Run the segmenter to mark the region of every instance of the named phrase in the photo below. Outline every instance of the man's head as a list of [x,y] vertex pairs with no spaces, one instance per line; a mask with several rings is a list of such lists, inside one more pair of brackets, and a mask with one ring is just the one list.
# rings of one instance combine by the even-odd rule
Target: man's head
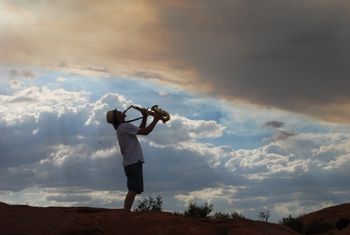
[[116,117],[116,118],[119,123],[121,123],[125,122],[125,118],[126,116],[123,112],[116,110],[116,115],[115,113]]
[[107,122],[113,125],[116,130],[117,128],[121,123],[125,122],[125,119],[126,115],[122,112],[121,112],[116,109],[114,110],[108,111],[106,116]]

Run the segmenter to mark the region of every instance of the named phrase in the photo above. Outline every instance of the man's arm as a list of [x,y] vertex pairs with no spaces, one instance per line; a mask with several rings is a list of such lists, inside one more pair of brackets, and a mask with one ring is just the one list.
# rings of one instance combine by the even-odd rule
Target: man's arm
[[160,117],[154,117],[153,121],[146,127],[144,128],[140,128],[140,129],[137,134],[142,135],[147,135],[152,132],[155,126],[160,119],[158,118]]
[[143,115],[143,117],[140,125],[139,128],[142,129],[146,128],[147,120],[147,113],[142,113]]

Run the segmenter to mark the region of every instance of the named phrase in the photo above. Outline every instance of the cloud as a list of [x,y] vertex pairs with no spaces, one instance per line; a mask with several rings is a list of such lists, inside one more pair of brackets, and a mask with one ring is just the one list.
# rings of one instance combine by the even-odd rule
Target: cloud
[[1,112],[4,114],[0,118],[5,121],[9,123],[22,122],[27,118],[33,118],[37,119],[40,118],[40,113],[47,112],[54,112],[63,113],[71,107],[72,111],[76,110],[75,104],[86,102],[86,98],[87,94],[83,92],[72,92],[66,91],[62,89],[51,90],[47,87],[40,87],[30,86],[23,88],[19,87],[13,91],[13,94],[9,95],[0,95],[0,101],[5,104],[2,108]]
[[[191,200],[203,202],[210,201],[218,211],[232,212],[232,209],[252,218],[257,216],[259,208],[269,207],[277,220],[289,214],[282,214],[287,210],[294,214],[300,211],[297,207],[301,205],[307,210],[328,203],[343,203],[350,196],[350,191],[347,187],[350,137],[346,129],[334,126],[304,123],[304,119],[292,118],[289,114],[268,112],[259,113],[256,109],[246,109],[242,111],[238,108],[227,110],[216,103],[180,95],[185,104],[176,106],[176,111],[169,123],[157,125],[155,131],[145,138],[140,138],[146,162],[144,166],[145,187],[146,191],[144,195],[162,195],[166,204],[166,209],[179,211]],[[128,105],[138,103],[115,91],[115,84],[110,85],[102,84],[109,89],[93,93],[97,90],[94,81],[87,82],[86,87],[73,89],[74,83],[69,78],[63,83],[56,80],[60,76],[53,76],[50,84],[40,85],[41,81],[22,79],[19,86],[9,86],[10,81],[6,84],[7,91],[0,96],[4,108],[0,120],[0,150],[0,199],[17,203],[27,202],[33,205],[76,205],[121,207],[126,188],[120,153],[113,128],[105,122],[105,112],[116,107],[126,108]],[[263,127],[269,120],[283,120],[288,126],[298,130],[298,135],[290,135],[291,132],[277,128],[272,130],[288,137],[272,141],[273,134],[270,129]],[[244,138],[247,134],[266,137],[266,130],[271,138],[265,141],[257,140],[248,148],[239,146],[232,140]],[[231,112],[236,126],[229,126],[233,131],[229,134],[221,118],[230,116]],[[168,90],[167,102],[179,103],[178,97]],[[150,85],[151,88],[142,87],[144,94],[154,94],[157,86]],[[196,108],[186,112],[191,105],[196,103]],[[138,92],[138,87],[132,84],[134,94]],[[199,115],[192,116],[194,109]]]
[[[36,187],[29,187],[25,189],[17,192],[2,191],[2,198],[6,198],[6,200],[1,199],[10,204],[18,204],[18,200],[18,198],[21,202],[21,204],[25,204],[33,206],[79,206],[100,207],[113,208],[118,207],[122,207],[125,195],[125,192],[112,190],[106,191],[100,190],[100,191],[84,189],[80,188],[69,187],[61,188],[52,188],[48,187],[44,188]],[[12,194],[17,200],[13,200],[11,196]]]
[[277,132],[273,134],[272,140],[275,141],[285,140],[286,139],[290,137],[295,135],[296,134],[292,133],[286,131],[281,130],[277,131]]
[[[246,100],[257,104],[270,106],[311,115],[323,119],[348,122],[348,109],[342,104],[349,104],[349,96],[345,88],[349,85],[348,80],[344,79],[349,72],[346,63],[350,50],[343,51],[338,48],[347,48],[346,42],[350,35],[345,30],[350,20],[346,1],[341,1],[337,4],[315,1],[304,2],[276,1],[271,0],[262,2],[254,1],[228,1],[220,4],[204,1],[197,5],[189,3],[176,7],[167,2],[161,4],[159,13],[164,28],[169,28],[168,32],[172,36],[175,47],[182,49],[178,52],[180,58],[192,66],[199,72],[201,81],[205,83],[211,83],[214,94],[230,98]],[[332,111],[327,111],[328,107],[333,107]],[[312,15],[313,21],[309,20]]]
[[215,202],[224,200],[225,201],[229,204],[233,203],[235,195],[236,192],[245,187],[223,186],[218,186],[220,187],[209,188],[205,188],[201,190],[189,192],[185,194],[179,194],[174,197],[180,201],[184,201],[187,205],[191,203],[206,202],[211,203],[215,203]]
[[[90,93],[83,90],[76,92],[54,87],[28,85],[22,84],[21,86],[11,89],[9,94],[1,95],[0,98],[6,109],[0,120],[0,127],[4,135],[0,138],[1,152],[1,167],[0,174],[2,190],[17,191],[32,187],[84,187],[98,190],[115,189],[124,190],[124,175],[121,165],[121,157],[114,130],[105,122],[105,112],[116,107],[125,108],[133,102],[115,93],[108,93],[90,102]],[[222,136],[225,128],[221,125],[214,121],[192,120],[176,114],[168,125],[159,125],[159,133],[152,136],[142,141],[146,155],[155,157],[146,160],[152,162],[159,162],[156,157],[166,155],[161,161],[152,168],[155,173],[163,165],[169,165],[163,169],[173,173],[163,179],[165,184],[161,184],[158,175],[149,175],[157,183],[149,188],[166,188],[175,183],[171,179],[178,178],[179,182],[175,186],[184,189],[189,185],[181,186],[191,174],[183,174],[180,170],[176,172],[173,168],[176,164],[183,169],[182,162],[186,159],[198,159],[187,166],[189,172],[194,172],[194,168],[200,167],[202,172],[197,172],[193,182],[197,182],[195,187],[199,187],[206,183],[217,181],[215,174],[205,175],[212,170],[206,162],[198,162],[201,156],[207,159],[204,152],[199,156],[196,152],[192,153],[189,151],[190,147],[176,147],[182,142],[194,142],[198,139],[215,138]],[[167,131],[170,138],[163,138]],[[152,145],[162,146],[160,149]],[[17,146],[26,146],[21,149]],[[208,181],[202,182],[203,178]],[[180,159],[179,155],[184,155]]]
[[277,142],[273,142],[255,149],[250,150],[246,149],[233,150],[220,154],[221,158],[219,158],[215,165],[220,168],[224,166],[226,169],[238,174],[242,174],[251,179],[266,179],[272,177],[276,177],[282,174],[286,177],[293,175],[324,174],[323,170],[330,168],[335,169],[335,164],[338,168],[339,174],[342,174],[347,164],[343,165],[348,157],[349,150],[346,146],[350,140],[342,134],[325,134],[321,135],[313,134],[299,134]]
[[17,70],[14,69],[10,70],[10,75],[14,77],[21,77],[32,78],[34,77],[34,73],[33,75],[32,71],[28,70]]
[[267,123],[266,121],[264,125],[267,127],[278,128],[282,127],[285,123],[278,121],[268,121]]
[[262,2],[251,0],[215,2],[206,1],[175,4],[171,1],[150,0],[145,2],[133,1],[83,1],[81,0],[32,3],[4,1],[1,10],[4,16],[0,23],[0,42],[3,48],[0,58],[1,63],[12,64],[72,67],[76,66],[121,75],[141,77],[176,84],[183,88],[206,92],[216,97],[223,97],[229,100],[240,100],[251,103],[306,114],[323,120],[348,123],[350,115],[349,105],[348,80],[349,69],[347,63],[350,52],[348,45],[350,35],[347,29],[350,20],[348,3],[344,0],[333,3],[326,1],[280,1],[270,0]]
[[[209,138],[216,138],[222,136],[224,132],[225,127],[216,122],[212,120],[208,121],[202,120],[193,120],[182,116],[176,115],[172,115],[171,120],[167,124],[163,126],[157,127],[157,132],[152,133],[150,140],[158,144],[167,145],[172,145],[177,144],[181,142],[190,142],[195,141],[199,139]],[[163,137],[166,136],[166,138]]]
[[143,70],[152,67],[155,72],[163,67],[164,55],[170,50],[166,45],[167,38],[161,31],[156,30],[157,20],[153,13],[152,4],[136,1],[120,1],[116,2],[106,1],[97,2],[93,1],[78,1],[46,2],[29,4],[22,2],[7,1],[1,5],[6,5],[1,10],[7,17],[0,22],[0,32],[7,32],[0,39],[4,49],[0,56],[0,61],[7,64],[74,67],[92,68],[97,72],[113,71],[121,73],[125,72],[133,74],[128,68],[140,70],[140,64],[144,63]]

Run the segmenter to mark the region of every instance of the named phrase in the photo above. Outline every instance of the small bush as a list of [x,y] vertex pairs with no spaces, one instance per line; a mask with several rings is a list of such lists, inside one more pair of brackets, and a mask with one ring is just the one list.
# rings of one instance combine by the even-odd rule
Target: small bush
[[282,224],[289,227],[295,231],[301,233],[303,230],[302,216],[297,216],[299,217],[293,218],[290,214],[289,217],[285,218],[284,217],[280,223]]
[[348,218],[340,218],[336,223],[336,228],[339,230],[341,230],[345,228],[349,225],[350,221]]
[[210,217],[210,218],[215,221],[225,221],[231,219],[230,215],[226,213],[219,212],[215,212],[217,213],[213,213],[215,214]]
[[182,216],[184,216],[184,214],[180,212],[172,212],[173,215]]
[[210,218],[215,221],[224,221],[232,219],[241,219],[245,218],[244,216],[234,211],[231,213],[225,213],[219,212],[213,213],[215,214],[210,217]]
[[211,204],[205,203],[204,205],[200,206],[199,206],[194,203],[190,203],[187,209],[184,213],[184,215],[188,217],[203,218],[208,218],[210,213],[211,213],[213,209],[213,205]]
[[156,199],[151,198],[153,197],[145,198],[142,202],[138,201],[138,209],[137,207],[136,211],[160,211],[162,210],[162,206],[163,202],[161,196],[158,195]]
[[329,230],[333,229],[334,226],[330,223],[324,220],[317,219],[319,220],[314,220],[309,223],[305,226],[305,233],[307,234],[320,233],[324,233],[329,231]]
[[230,215],[231,218],[234,219],[245,219],[245,217],[241,214],[237,212],[233,211]]

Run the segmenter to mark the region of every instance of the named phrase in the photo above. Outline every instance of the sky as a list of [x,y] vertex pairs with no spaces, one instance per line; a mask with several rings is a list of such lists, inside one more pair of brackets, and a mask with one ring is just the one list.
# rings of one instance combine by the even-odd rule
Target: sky
[[[0,0],[0,201],[12,204],[25,204],[39,206],[85,206],[121,208],[126,191],[126,182],[119,148],[114,130],[105,120],[106,112],[117,107],[122,110],[131,105],[150,107],[156,104],[171,114],[171,120],[165,124],[160,122],[151,134],[140,138],[146,162],[144,166],[145,192],[136,201],[145,197],[161,195],[164,202],[163,210],[183,212],[188,204],[209,202],[214,205],[214,211],[229,212],[236,211],[251,219],[257,219],[260,211],[269,209],[272,221],[277,221],[284,217],[306,213],[328,206],[347,202],[350,195],[349,173],[350,161],[350,118],[349,65],[350,54],[349,39],[350,7],[347,1],[311,0],[307,1],[267,0],[174,1],[146,0],[142,1],[42,0],[32,1]],[[140,115],[134,109],[127,113],[129,119]]]

